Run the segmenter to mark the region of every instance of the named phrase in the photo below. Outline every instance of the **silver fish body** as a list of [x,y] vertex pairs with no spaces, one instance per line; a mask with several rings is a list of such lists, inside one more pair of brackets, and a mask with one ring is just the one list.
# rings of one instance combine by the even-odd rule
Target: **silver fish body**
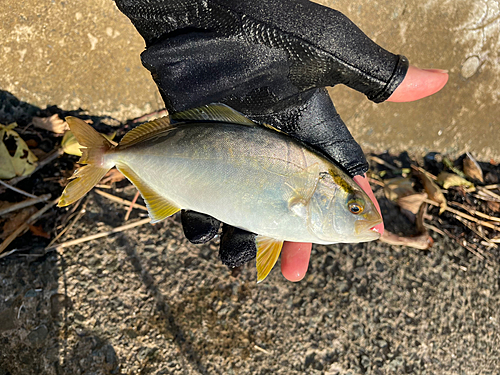
[[169,118],[163,118],[143,124],[127,133],[118,145],[102,136],[82,120],[70,116],[66,120],[82,148],[81,163],[86,165],[78,169],[62,194],[58,205],[62,207],[73,203],[89,192],[114,165],[137,187],[145,201],[152,221],[157,222],[183,209],[193,210],[210,215],[228,224],[257,234],[256,239],[257,256],[256,261],[258,282],[263,281],[277,261],[284,241],[307,242],[326,244],[345,242],[361,242],[377,239],[380,234],[371,229],[382,221],[374,204],[362,189],[338,167],[311,149],[275,129],[257,125],[242,115],[223,105],[210,105],[173,115],[171,119],[180,122],[172,125]]
[[[113,152],[104,155],[104,164],[115,164],[119,170],[128,167],[150,187],[178,207],[205,213],[236,227],[279,240],[327,244],[341,242],[357,242],[373,240],[379,236],[369,229],[381,220],[371,201],[357,185],[335,165],[284,134],[264,127],[224,123],[189,123],[165,130],[148,139],[123,148],[119,147]],[[364,214],[354,216],[347,207],[348,201],[356,195],[365,203]]]

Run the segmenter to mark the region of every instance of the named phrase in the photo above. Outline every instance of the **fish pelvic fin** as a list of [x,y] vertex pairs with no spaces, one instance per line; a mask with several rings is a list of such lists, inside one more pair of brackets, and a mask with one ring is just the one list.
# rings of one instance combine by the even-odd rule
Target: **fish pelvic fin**
[[95,130],[88,124],[84,121],[75,117],[66,117],[66,121],[81,147],[82,155],[78,163],[86,165],[77,169],[72,177],[73,180],[67,185],[62,194],[58,203],[59,208],[72,204],[81,198],[97,184],[114,165],[109,163],[105,164],[103,157],[106,153],[113,149],[117,144],[109,140]]
[[262,282],[267,276],[274,266],[278,259],[284,242],[283,240],[278,240],[268,237],[260,235],[256,235],[257,256],[256,260],[257,274],[257,283]]
[[128,166],[122,163],[117,163],[118,170],[138,189],[146,203],[149,215],[151,219],[151,223],[156,223],[174,214],[181,210],[176,205],[160,195],[150,187]]

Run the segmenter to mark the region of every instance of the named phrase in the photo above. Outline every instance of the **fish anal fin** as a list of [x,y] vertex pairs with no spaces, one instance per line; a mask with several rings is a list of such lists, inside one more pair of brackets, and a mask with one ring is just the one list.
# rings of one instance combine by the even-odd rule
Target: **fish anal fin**
[[254,122],[225,104],[212,104],[176,113],[171,115],[171,119],[175,121],[206,121],[230,123],[234,123],[244,125],[256,125]]
[[267,276],[271,270],[274,266],[278,259],[284,242],[283,240],[277,240],[266,236],[258,235],[256,236],[257,256],[256,262],[257,272],[257,282],[259,283],[263,281]]
[[159,222],[181,210],[176,205],[160,195],[146,184],[143,180],[139,178],[135,172],[129,167],[120,163],[116,166],[134,185],[138,189],[146,203],[152,224],[153,223]]
[[154,134],[173,127],[170,123],[170,118],[167,116],[142,124],[128,132],[122,139],[120,143],[120,147],[132,145]]

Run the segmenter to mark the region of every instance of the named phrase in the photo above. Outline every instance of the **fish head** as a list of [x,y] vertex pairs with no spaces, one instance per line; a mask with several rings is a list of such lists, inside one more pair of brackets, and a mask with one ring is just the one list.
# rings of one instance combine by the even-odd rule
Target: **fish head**
[[382,219],[373,202],[368,196],[355,182],[342,172],[338,173],[331,171],[327,174],[323,174],[309,203],[308,212],[309,230],[323,242],[332,243],[340,242],[349,243],[365,242],[375,240],[380,237],[380,233],[374,230],[375,226],[381,223]]

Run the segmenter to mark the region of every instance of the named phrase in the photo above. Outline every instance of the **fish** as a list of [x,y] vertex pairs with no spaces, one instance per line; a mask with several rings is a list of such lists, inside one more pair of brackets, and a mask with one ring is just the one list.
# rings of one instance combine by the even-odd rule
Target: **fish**
[[152,224],[158,222],[183,209],[204,213],[230,225],[256,234],[257,257],[256,262],[258,283],[265,279],[277,261],[284,241],[324,244],[365,242],[378,239],[380,234],[373,228],[383,221],[371,199],[341,168],[315,150],[271,126],[258,124],[224,104],[211,104],[144,123],[128,132],[118,144],[106,138],[82,120],[75,117],[67,117],[66,121],[81,146],[82,155],[79,163],[85,165],[77,169],[62,194],[57,206],[63,207],[76,202],[92,189],[111,168],[115,167],[138,189],[146,204]]

